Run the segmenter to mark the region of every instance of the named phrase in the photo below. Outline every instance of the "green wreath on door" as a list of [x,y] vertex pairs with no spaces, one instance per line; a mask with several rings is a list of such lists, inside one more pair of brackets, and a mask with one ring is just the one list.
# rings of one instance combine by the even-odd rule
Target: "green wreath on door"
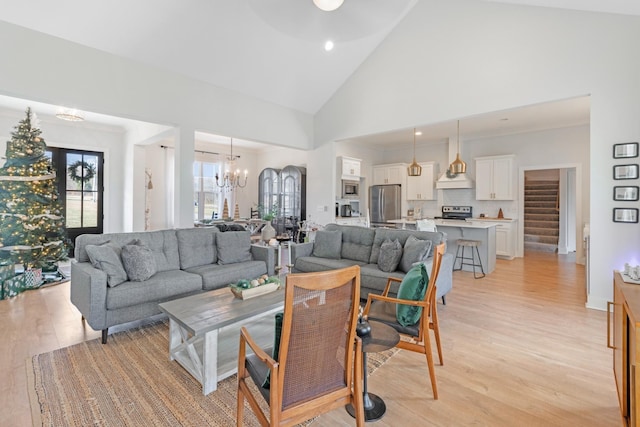
[[67,170],[68,172],[69,178],[80,185],[81,188],[83,188],[85,184],[91,182],[91,181],[95,175],[96,171],[95,165],[86,162],[81,160],[79,160],[69,165]]

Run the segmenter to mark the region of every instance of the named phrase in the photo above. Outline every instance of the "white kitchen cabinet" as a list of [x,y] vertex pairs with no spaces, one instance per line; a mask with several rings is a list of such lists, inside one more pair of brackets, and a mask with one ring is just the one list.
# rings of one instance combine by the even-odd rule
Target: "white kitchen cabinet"
[[348,157],[340,157],[340,163],[342,179],[350,180],[358,180],[361,175],[361,159],[357,159]]
[[515,221],[496,221],[496,256],[503,258],[512,259],[515,257],[516,249],[516,232]]
[[506,155],[502,156],[497,156],[476,158],[476,200],[514,200],[515,196],[514,169],[514,155]]
[[472,223],[487,223],[487,222],[495,224],[495,249],[497,258],[512,259],[516,257],[517,237],[517,220],[511,219],[487,218],[474,218]]
[[420,163],[422,167],[422,172],[420,176],[407,176],[407,189],[406,194],[407,200],[434,200],[434,162]]
[[387,165],[378,165],[373,167],[373,185],[395,184],[399,184],[404,185],[406,176],[406,164],[389,164]]

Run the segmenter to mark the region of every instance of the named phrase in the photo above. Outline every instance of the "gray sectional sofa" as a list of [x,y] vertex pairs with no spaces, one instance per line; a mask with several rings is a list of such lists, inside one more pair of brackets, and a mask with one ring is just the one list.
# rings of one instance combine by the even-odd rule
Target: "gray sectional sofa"
[[[388,238],[391,242],[397,239],[403,247],[409,237],[413,236],[420,240],[431,240],[432,247],[446,241],[446,233],[380,228],[368,228],[330,224],[325,227],[325,231],[341,233],[341,242],[332,248],[319,248],[317,242],[312,242],[292,245],[292,258],[294,262],[294,272],[309,272],[329,270],[358,264],[361,268],[361,298],[366,299],[370,292],[381,294],[386,285],[388,277],[404,278],[405,272],[399,266],[395,271],[387,272],[381,270],[378,264],[382,245]],[[436,296],[444,301],[444,297],[452,288],[453,255],[445,253],[442,261],[440,270],[436,284],[437,288]],[[424,261],[428,272],[431,272],[432,254]],[[396,295],[398,285],[394,285],[391,289],[392,296]]]
[[[70,299],[93,329],[102,330],[102,342],[106,342],[109,327],[145,318],[160,313],[158,303],[197,293],[220,288],[241,279],[254,278],[264,274],[274,275],[275,253],[273,248],[251,244],[249,231],[234,231],[220,232],[216,227],[204,228],[153,231],[148,232],[81,235],[76,239],[75,258],[71,264]],[[134,262],[124,256],[129,249],[144,254]],[[118,264],[119,260],[128,261],[129,272],[124,272]],[[131,276],[139,281],[130,280]]]

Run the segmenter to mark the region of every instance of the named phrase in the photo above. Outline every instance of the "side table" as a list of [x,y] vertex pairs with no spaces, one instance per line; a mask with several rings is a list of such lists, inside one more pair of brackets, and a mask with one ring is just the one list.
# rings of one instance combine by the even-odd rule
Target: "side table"
[[[372,352],[381,352],[392,348],[396,346],[400,340],[400,335],[395,329],[381,322],[370,320],[371,331],[368,335],[361,336],[362,341],[363,361],[363,391],[364,413],[366,422],[378,420],[383,416],[386,410],[386,406],[382,398],[372,393],[368,393],[367,382],[367,353]],[[350,415],[355,418],[355,408],[350,404],[345,407]]]

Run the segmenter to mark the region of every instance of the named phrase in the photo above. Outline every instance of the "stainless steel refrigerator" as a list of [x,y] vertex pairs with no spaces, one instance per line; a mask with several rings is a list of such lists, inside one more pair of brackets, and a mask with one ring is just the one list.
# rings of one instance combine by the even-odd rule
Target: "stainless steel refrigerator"
[[376,185],[370,187],[369,192],[370,219],[372,227],[381,226],[391,226],[386,221],[397,219],[401,219],[401,185]]

